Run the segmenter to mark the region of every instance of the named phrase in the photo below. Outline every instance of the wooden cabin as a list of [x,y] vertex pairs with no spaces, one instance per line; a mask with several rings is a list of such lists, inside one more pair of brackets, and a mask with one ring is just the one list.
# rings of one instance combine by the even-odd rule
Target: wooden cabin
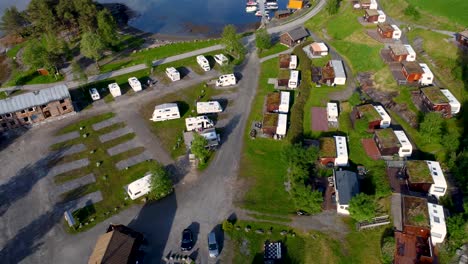
[[409,61],[405,61],[403,62],[402,63],[402,72],[405,77],[407,82],[416,82],[420,80],[424,73],[424,72],[419,63],[418,63],[414,61],[407,62]]
[[390,55],[394,62],[395,61],[399,62],[406,61],[406,59],[409,54],[407,49],[406,48],[403,44],[391,44],[389,45]]
[[427,87],[420,89],[420,97],[423,105],[428,111],[432,111],[441,113],[443,117],[447,118],[451,118],[452,114],[451,107],[450,103],[448,99],[441,91],[438,87]]
[[288,10],[280,10],[276,12],[275,13],[275,18],[278,19],[283,19],[289,17],[292,13]]
[[383,38],[387,38],[391,39],[393,36],[394,28],[388,23],[379,23],[377,26],[377,31],[379,35]]
[[369,23],[372,23],[377,22],[379,17],[379,13],[374,9],[366,9],[365,11],[364,20]]
[[291,60],[291,55],[289,54],[280,54],[279,57],[279,68],[282,69],[289,69],[290,64]]
[[280,43],[289,47],[292,47],[300,43],[306,39],[309,35],[308,31],[303,27],[299,27],[282,34],[280,37]]

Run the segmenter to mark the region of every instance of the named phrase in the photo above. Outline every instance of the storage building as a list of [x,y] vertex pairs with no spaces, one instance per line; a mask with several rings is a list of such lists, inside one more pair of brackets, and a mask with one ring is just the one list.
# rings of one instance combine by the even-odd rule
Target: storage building
[[423,69],[421,68],[420,64],[414,61],[411,62],[403,61],[402,66],[402,72],[407,82],[414,82],[419,81],[424,73]]
[[451,118],[452,114],[451,105],[448,98],[444,94],[440,88],[436,87],[426,87],[420,89],[420,95],[422,104],[428,111],[439,112],[443,117],[447,118]]
[[444,94],[449,101],[449,103],[451,107],[451,114],[454,115],[459,113],[460,111],[461,105],[460,103],[452,93],[447,89],[441,89],[440,91]]
[[334,80],[333,84],[336,85],[345,85],[346,81],[346,75],[344,67],[342,61],[338,60],[331,60],[328,65],[333,67],[334,75]]
[[313,56],[324,56],[328,55],[328,47],[324,44],[326,43],[320,42],[315,42],[311,44],[310,45],[310,50]]
[[446,194],[447,188],[447,183],[442,170],[440,166],[439,162],[433,161],[412,160],[406,162],[405,167],[405,173],[406,173],[409,190],[415,192],[419,192],[427,194],[432,195],[438,198],[438,199]]
[[304,40],[310,35],[304,27],[299,27],[282,34],[280,37],[280,43],[289,47],[292,47],[300,43]]

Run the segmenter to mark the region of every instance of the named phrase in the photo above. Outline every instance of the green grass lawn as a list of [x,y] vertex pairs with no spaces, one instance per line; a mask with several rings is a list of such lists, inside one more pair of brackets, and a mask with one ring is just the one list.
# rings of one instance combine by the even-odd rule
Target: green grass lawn
[[175,43],[151,49],[145,50],[138,52],[130,54],[128,58],[113,62],[102,65],[100,70],[102,73],[116,70],[138,64],[144,63],[149,60],[155,60],[165,58],[176,55],[200,49],[212,46],[220,43],[220,39],[215,39],[213,40],[203,40],[199,41],[185,42]]
[[259,58],[262,58],[271,55],[279,53],[288,49],[289,48],[285,46],[279,42],[276,42],[271,48],[263,50],[258,54]]
[[183,90],[168,94],[160,98],[154,100],[140,108],[140,112],[147,121],[151,118],[155,106],[161,104],[166,103],[177,102],[181,116],[182,117],[178,119],[159,122],[148,121],[151,130],[160,140],[164,148],[170,153],[173,158],[176,158],[186,153],[186,148],[183,139],[183,132],[185,129],[185,118],[193,116],[197,116],[195,103],[199,96],[204,94],[200,101],[209,101],[211,97],[226,92],[226,90],[218,90],[210,86],[204,87],[204,84],[200,84],[195,86],[187,88]]
[[27,42],[28,41],[24,41],[24,42],[17,44],[11,48],[6,52],[6,54],[9,58],[13,58],[16,57],[17,54],[19,50],[25,46],[26,46]]
[[52,75],[46,75],[48,76],[41,75],[35,70],[30,70],[24,71],[17,70],[13,71],[11,76],[9,80],[1,86],[6,87],[20,85],[43,84],[51,83],[51,87],[55,82],[61,81],[65,78],[61,75],[57,75],[59,76],[55,77]]
[[447,18],[454,22],[466,27],[468,24],[468,17],[467,13],[468,7],[468,2],[463,0],[433,0],[429,1],[421,0],[408,0],[406,1],[418,8],[426,11],[429,13]]
[[[68,192],[61,195],[62,201],[68,201],[76,199],[86,194],[96,191],[100,191],[104,199],[100,202],[75,211],[73,214],[78,223],[83,223],[83,228],[76,230],[69,230],[72,232],[87,230],[92,226],[118,212],[134,202],[125,199],[126,195],[123,187],[127,184],[145,175],[144,174],[157,166],[156,161],[143,162],[133,166],[125,170],[118,170],[115,166],[116,163],[129,157],[140,154],[145,148],[139,147],[114,156],[109,156],[106,151],[109,148],[127,141],[134,137],[134,134],[128,134],[110,141],[103,143],[99,142],[99,136],[123,127],[124,123],[118,123],[94,132],[92,128],[92,124],[114,117],[114,113],[105,113],[105,114],[86,119],[79,122],[63,128],[58,133],[58,135],[79,130],[81,137],[57,144],[51,146],[51,150],[56,150],[65,148],[72,145],[81,143],[86,146],[86,150],[81,152],[60,158],[49,164],[51,167],[63,163],[85,158],[89,159],[90,163],[88,166],[58,175],[54,177],[54,181],[59,184],[93,173],[96,179],[95,183],[89,184]],[[101,163],[101,166],[96,166],[97,161]],[[89,135],[85,138],[81,136],[87,134]],[[78,129],[84,126],[83,130]]]

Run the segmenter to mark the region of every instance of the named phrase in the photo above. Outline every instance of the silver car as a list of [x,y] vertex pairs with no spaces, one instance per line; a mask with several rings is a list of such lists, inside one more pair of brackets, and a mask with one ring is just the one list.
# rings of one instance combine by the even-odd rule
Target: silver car
[[213,231],[208,234],[208,244],[209,256],[212,258],[214,258],[218,256],[219,254],[218,244],[217,244],[215,232]]

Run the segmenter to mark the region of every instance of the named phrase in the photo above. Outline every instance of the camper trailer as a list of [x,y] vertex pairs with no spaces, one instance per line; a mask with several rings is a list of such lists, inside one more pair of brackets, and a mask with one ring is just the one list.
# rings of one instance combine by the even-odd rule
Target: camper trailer
[[206,58],[205,56],[201,55],[200,55],[196,57],[197,62],[201,68],[205,71],[209,71],[211,70],[210,67],[209,62]]
[[229,61],[227,57],[223,54],[216,54],[214,57],[214,58],[216,62],[217,63],[222,66],[228,63]]
[[224,75],[221,75],[217,81],[216,82],[216,86],[219,87],[231,86],[236,84],[236,78],[234,74],[228,74]]
[[412,45],[405,44],[404,47],[406,48],[408,55],[406,57],[406,61],[415,61],[416,59],[416,53],[412,47],[410,46]]
[[134,200],[139,198],[147,194],[151,191],[151,180],[152,174],[148,174],[143,177],[131,183],[127,186],[125,188],[130,198],[130,199]]
[[108,88],[113,97],[116,97],[121,96],[121,90],[118,84],[116,83],[112,83],[108,85]]
[[392,34],[392,38],[395,40],[399,40],[401,37],[402,32],[401,31],[397,26],[398,25],[391,25],[391,26],[394,30]]
[[134,92],[138,92],[142,90],[142,86],[139,80],[135,77],[132,77],[128,79],[128,82],[131,87],[132,88]]
[[289,64],[289,69],[291,70],[295,70],[297,67],[297,56],[295,55],[291,55],[291,58]]
[[180,113],[178,107],[176,103],[166,103],[159,105],[155,106],[155,109],[153,113],[152,118],[151,120],[155,122],[160,121],[164,121],[169,120],[176,119],[180,118]]
[[218,113],[223,111],[223,110],[219,102],[217,101],[210,101],[208,102],[197,102],[196,106],[198,115],[199,114],[203,114]]
[[93,101],[99,100],[100,99],[100,95],[97,90],[96,88],[93,88],[89,89],[89,92],[91,97]]
[[412,145],[405,133],[401,130],[395,130],[394,132],[399,142],[399,148],[398,155],[401,157],[410,157],[412,153],[413,147],[412,149]]
[[442,92],[449,101],[449,102],[451,109],[451,114],[454,115],[460,112],[461,105],[459,101],[456,98],[449,90],[445,89],[441,89],[440,91]]
[[419,81],[420,84],[424,86],[428,86],[433,84],[433,82],[434,76],[432,72],[429,68],[427,64],[421,63],[419,64],[424,72],[420,80]]
[[386,21],[386,17],[385,13],[381,10],[377,10],[378,16],[377,24],[378,23],[384,23]]
[[166,68],[166,74],[172,81],[176,81],[180,80],[180,73],[173,67],[169,67],[171,68]]
[[185,118],[186,130],[188,131],[201,130],[214,127],[214,122],[211,120],[206,116],[199,116],[195,117]]
[[290,77],[288,83],[288,88],[292,89],[296,89],[298,87],[299,83],[299,71],[295,70],[291,70],[290,73]]

